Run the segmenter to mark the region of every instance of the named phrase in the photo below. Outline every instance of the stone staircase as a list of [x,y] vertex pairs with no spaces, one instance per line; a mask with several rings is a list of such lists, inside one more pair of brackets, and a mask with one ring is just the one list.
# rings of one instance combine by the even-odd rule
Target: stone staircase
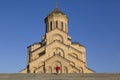
[[0,80],[120,80],[120,74],[109,74],[101,73],[97,73],[91,74],[93,73],[89,74],[74,74],[76,73],[72,74],[53,74],[55,73],[49,74],[26,74],[17,73],[13,74],[0,74]]

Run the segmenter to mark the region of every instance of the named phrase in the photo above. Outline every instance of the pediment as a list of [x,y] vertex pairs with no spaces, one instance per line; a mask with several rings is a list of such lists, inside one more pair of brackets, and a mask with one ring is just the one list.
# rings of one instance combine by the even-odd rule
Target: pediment
[[65,48],[63,49],[68,48],[68,45],[66,45],[61,42],[57,40],[54,41],[49,44],[45,46],[47,47],[45,48],[56,48],[54,47]]
[[69,63],[72,62],[67,59],[57,54],[55,55],[54,55],[51,57],[45,60],[45,62],[46,62],[53,61],[51,62],[58,61],[65,62]]
[[67,45],[57,40],[54,41],[50,43],[51,44],[46,45],[46,49],[47,47],[51,48],[52,47],[53,48],[58,47],[66,49],[71,49],[78,52],[79,53],[83,53],[81,51],[69,45]]

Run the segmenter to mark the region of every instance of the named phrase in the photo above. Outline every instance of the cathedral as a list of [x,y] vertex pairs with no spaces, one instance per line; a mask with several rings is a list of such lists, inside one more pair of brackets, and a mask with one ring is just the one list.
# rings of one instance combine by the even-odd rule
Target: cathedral
[[68,19],[67,15],[66,15],[61,11],[57,8],[56,8],[51,12],[50,12],[44,20],[45,22],[46,28],[46,32],[44,36],[42,38],[41,42],[37,42],[29,46],[28,45],[27,63],[26,68],[20,71],[20,73],[94,73],[94,71],[87,67],[86,60],[86,48],[82,45],[77,42],[72,42],[71,38],[68,33]]

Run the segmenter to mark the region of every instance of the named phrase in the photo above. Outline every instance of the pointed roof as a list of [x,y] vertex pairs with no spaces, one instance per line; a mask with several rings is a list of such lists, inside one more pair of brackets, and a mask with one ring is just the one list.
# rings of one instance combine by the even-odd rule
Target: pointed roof
[[64,13],[57,8],[56,8],[49,14],[56,13],[54,14],[60,13],[64,15],[66,15]]
[[56,7],[57,8],[53,8],[55,9],[49,13],[45,18],[45,22],[46,21],[48,17],[53,15],[54,14],[59,14],[59,13],[65,16],[67,17],[65,18],[68,18],[67,15],[66,15]]
[[57,8],[53,8],[55,9],[51,12],[49,12],[51,13],[47,15],[49,16],[53,14],[57,14],[61,13],[62,15],[66,15],[56,7]]

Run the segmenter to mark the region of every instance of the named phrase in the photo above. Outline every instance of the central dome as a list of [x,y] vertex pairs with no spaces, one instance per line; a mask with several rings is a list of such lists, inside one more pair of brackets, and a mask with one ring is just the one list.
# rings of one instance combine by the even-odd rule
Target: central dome
[[64,13],[57,8],[55,8],[48,16],[53,14],[57,14],[60,13],[64,15],[66,15]]
[[67,15],[66,15],[61,11],[57,8],[54,9],[54,10],[50,12],[46,18],[44,19],[46,26],[46,32],[53,31],[51,30],[58,29],[67,33],[68,31],[67,27],[68,23],[68,19]]
[[64,13],[57,8],[54,8],[54,10],[48,14],[48,15],[45,19],[50,16],[54,15],[55,13],[55,15],[60,14],[66,16],[68,18]]

